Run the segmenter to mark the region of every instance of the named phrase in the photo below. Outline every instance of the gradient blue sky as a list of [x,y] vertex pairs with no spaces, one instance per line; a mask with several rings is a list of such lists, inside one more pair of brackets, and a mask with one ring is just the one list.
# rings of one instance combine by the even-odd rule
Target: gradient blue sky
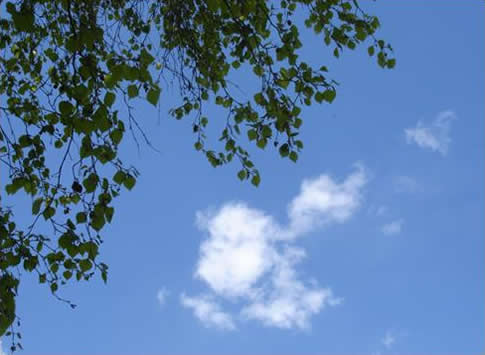
[[214,169],[194,149],[189,120],[180,123],[169,118],[163,105],[159,121],[157,111],[142,104],[136,111],[159,153],[143,148],[138,154],[131,144],[125,147],[127,159],[142,172],[135,189],[117,200],[114,223],[107,228],[102,253],[111,270],[107,286],[99,280],[63,288],[60,294],[78,305],[75,311],[54,299],[32,276],[24,279],[17,307],[22,323],[24,354],[323,354],[474,354],[485,351],[484,224],[485,189],[484,102],[484,1],[383,1],[368,5],[383,24],[380,34],[393,44],[398,62],[395,70],[381,70],[367,55],[365,48],[347,53],[336,62],[316,37],[305,37],[305,54],[312,62],[326,64],[341,85],[335,103],[305,109],[302,137],[306,147],[297,164],[278,158],[276,150],[257,151],[253,156],[262,173],[262,184],[257,189],[236,179],[237,165]]

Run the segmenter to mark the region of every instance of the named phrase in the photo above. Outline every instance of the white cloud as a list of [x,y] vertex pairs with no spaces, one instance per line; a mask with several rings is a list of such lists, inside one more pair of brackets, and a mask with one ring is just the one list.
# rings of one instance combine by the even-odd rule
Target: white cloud
[[290,230],[294,235],[300,235],[322,224],[332,222],[344,222],[350,217],[360,204],[361,196],[360,191],[367,181],[367,176],[362,166],[357,166],[357,171],[350,175],[343,183],[339,184],[334,181],[327,175],[321,175],[317,178],[304,180],[302,184],[300,194],[289,205]]
[[158,301],[160,305],[163,305],[165,303],[169,293],[165,288],[164,288],[157,290],[157,294],[156,296]]
[[427,125],[420,121],[417,124],[415,128],[411,128],[405,129],[406,140],[408,144],[414,143],[423,148],[432,149],[430,150],[439,152],[443,155],[447,154],[449,145],[451,141],[449,134],[451,126],[451,122],[456,118],[456,114],[452,111],[444,111],[439,114],[431,124]]
[[390,349],[392,347],[396,340],[396,336],[389,330],[388,330],[385,335],[381,340],[381,343],[388,349]]
[[292,248],[287,250],[286,253],[280,256],[281,260],[277,264],[271,278],[273,288],[266,297],[266,299],[256,300],[247,306],[242,310],[242,314],[249,319],[261,320],[266,326],[274,326],[282,328],[291,328],[295,327],[303,329],[309,327],[309,319],[312,315],[320,312],[326,305],[335,306],[341,303],[343,299],[334,297],[331,289],[327,288],[309,287],[305,286],[303,282],[299,280],[292,265],[297,262],[304,256],[301,249]]
[[[344,222],[354,213],[361,203],[361,191],[367,181],[366,174],[363,167],[358,166],[356,170],[340,183],[325,175],[303,181],[300,193],[288,205],[288,226],[282,226],[272,217],[260,210],[252,208],[241,202],[226,203],[219,210],[203,213],[197,212],[197,223],[200,228],[208,233],[208,238],[201,243],[199,259],[194,276],[208,285],[214,298],[192,298],[183,296],[184,304],[194,309],[196,316],[204,322],[211,318],[208,314],[216,313],[226,315],[222,319],[230,319],[227,323],[233,324],[231,318],[212,303],[216,296],[240,305],[239,318],[258,320],[265,325],[283,328],[308,328],[310,316],[318,313],[326,306],[335,306],[341,303],[342,299],[334,297],[331,289],[319,287],[316,283],[303,282],[295,267],[305,256],[305,251],[293,245],[297,238],[321,225],[333,222]],[[234,329],[234,325],[225,329]]]
[[236,329],[233,321],[231,315],[225,312],[221,311],[219,306],[212,298],[207,296],[193,297],[189,297],[182,293],[181,300],[182,305],[193,310],[196,317],[207,327],[215,327],[220,329],[229,330]]
[[401,232],[404,221],[401,219],[399,219],[391,222],[382,226],[381,229],[382,233],[386,235],[393,235],[398,234]]
[[206,224],[203,228],[207,230],[210,237],[201,244],[200,251],[200,257],[196,272],[196,276],[207,283],[216,293],[227,296],[241,296],[253,293],[253,285],[273,264],[272,259],[275,252],[268,242],[272,236],[278,235],[276,223],[261,211],[249,208],[244,203],[229,203],[222,207],[215,215],[202,217],[201,213],[197,214],[200,226],[202,218],[206,220]]

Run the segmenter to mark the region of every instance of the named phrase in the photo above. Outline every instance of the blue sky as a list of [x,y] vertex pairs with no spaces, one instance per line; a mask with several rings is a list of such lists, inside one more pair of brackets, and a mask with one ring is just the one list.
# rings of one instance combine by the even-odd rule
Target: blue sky
[[368,7],[382,19],[381,36],[392,42],[398,62],[395,70],[381,70],[368,56],[364,48],[334,60],[318,38],[305,37],[305,56],[315,64],[326,64],[340,85],[335,103],[305,109],[301,136],[306,146],[297,164],[278,158],[276,150],[254,151],[253,157],[263,176],[259,189],[236,179],[237,165],[214,169],[194,149],[189,120],[179,122],[169,118],[163,104],[160,113],[144,104],[137,108],[140,120],[160,154],[145,147],[138,153],[131,142],[125,146],[125,160],[133,163],[142,174],[134,190],[118,198],[114,223],[107,228],[102,253],[111,270],[107,286],[98,280],[62,288],[61,295],[79,305],[75,310],[55,300],[46,288],[38,286],[33,276],[24,278],[18,303],[25,354],[270,354],[350,354],[471,354],[485,351],[484,216],[485,197],[484,94],[484,1],[380,1]]

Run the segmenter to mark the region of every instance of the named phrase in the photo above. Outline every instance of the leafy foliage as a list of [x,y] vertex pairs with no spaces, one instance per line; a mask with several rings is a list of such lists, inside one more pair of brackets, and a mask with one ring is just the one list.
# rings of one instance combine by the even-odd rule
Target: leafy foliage
[[[87,280],[98,271],[106,282],[108,266],[98,261],[98,250],[102,240],[99,233],[114,216],[113,200],[123,188],[130,190],[135,186],[138,172],[120,159],[118,151],[128,129],[136,141],[139,135],[145,138],[133,112],[132,100],[143,99],[156,107],[163,98],[163,82],[175,83],[180,92],[181,102],[169,111],[176,120],[191,116],[195,138],[194,148],[203,153],[214,168],[235,160],[241,165],[236,177],[258,186],[261,178],[244,145],[250,143],[263,150],[271,142],[282,157],[296,162],[304,143],[297,137],[303,123],[302,106],[333,101],[336,97],[336,82],[329,78],[325,66],[314,68],[299,58],[301,28],[296,25],[296,17],[303,17],[305,26],[314,32],[335,57],[368,41],[368,54],[377,58],[378,66],[392,68],[396,61],[388,55],[393,49],[374,35],[380,25],[377,17],[366,14],[355,0],[225,0],[149,1],[127,0],[19,0],[0,2],[4,15],[0,20],[0,112],[0,161],[9,172],[5,190],[9,196],[22,192],[32,197],[32,222],[26,227],[16,226],[11,208],[0,206],[0,334],[16,335],[11,328],[16,317],[15,299],[22,270],[39,274],[39,282],[47,284],[55,297],[59,286],[71,280]],[[210,120],[203,108],[210,103],[220,106],[228,113],[219,137],[225,147],[220,152],[211,148],[205,133]],[[239,99],[229,78],[237,69],[254,76],[261,83],[248,99]],[[53,227],[47,236],[38,225],[43,223]]]

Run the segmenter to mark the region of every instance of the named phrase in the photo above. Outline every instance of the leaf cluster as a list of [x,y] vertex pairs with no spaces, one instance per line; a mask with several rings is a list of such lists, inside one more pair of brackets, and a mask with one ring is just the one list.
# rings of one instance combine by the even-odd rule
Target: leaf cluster
[[[300,59],[301,31],[310,30],[321,39],[322,52],[327,46],[335,58],[367,41],[368,54],[377,58],[378,65],[384,68],[395,67],[391,46],[376,37],[379,20],[363,11],[356,0],[286,0],[276,1],[254,0],[174,0],[152,1],[124,0],[20,0],[4,2],[6,13],[0,20],[0,161],[8,173],[4,191],[10,195],[24,193],[32,198],[32,221],[25,226],[15,222],[12,208],[0,206],[0,334],[18,335],[12,328],[16,318],[15,301],[22,272],[36,272],[41,284],[47,284],[56,298],[59,286],[71,280],[89,280],[97,271],[106,282],[108,266],[98,260],[102,229],[113,220],[115,210],[113,201],[123,189],[132,190],[139,175],[135,168],[124,163],[118,153],[128,131],[137,143],[140,136],[147,141],[134,111],[134,102],[144,100],[156,107],[163,98],[164,84],[176,85],[182,99],[169,110],[174,119],[193,119],[194,146],[215,168],[235,160],[239,163],[237,178],[259,185],[262,178],[248,152],[248,146],[253,145],[261,150],[272,144],[281,157],[296,162],[304,145],[298,136],[304,121],[301,110],[305,106],[333,102],[337,93],[337,82],[329,77],[324,62],[316,68]],[[259,82],[248,98],[235,95],[236,85],[229,79],[236,70],[252,76]],[[206,133],[209,121],[221,127],[219,139],[224,149],[214,149]],[[206,106],[218,105],[227,115],[225,120],[207,116]],[[297,16],[304,16],[306,29],[295,25]],[[48,225],[52,232],[43,232]]]

